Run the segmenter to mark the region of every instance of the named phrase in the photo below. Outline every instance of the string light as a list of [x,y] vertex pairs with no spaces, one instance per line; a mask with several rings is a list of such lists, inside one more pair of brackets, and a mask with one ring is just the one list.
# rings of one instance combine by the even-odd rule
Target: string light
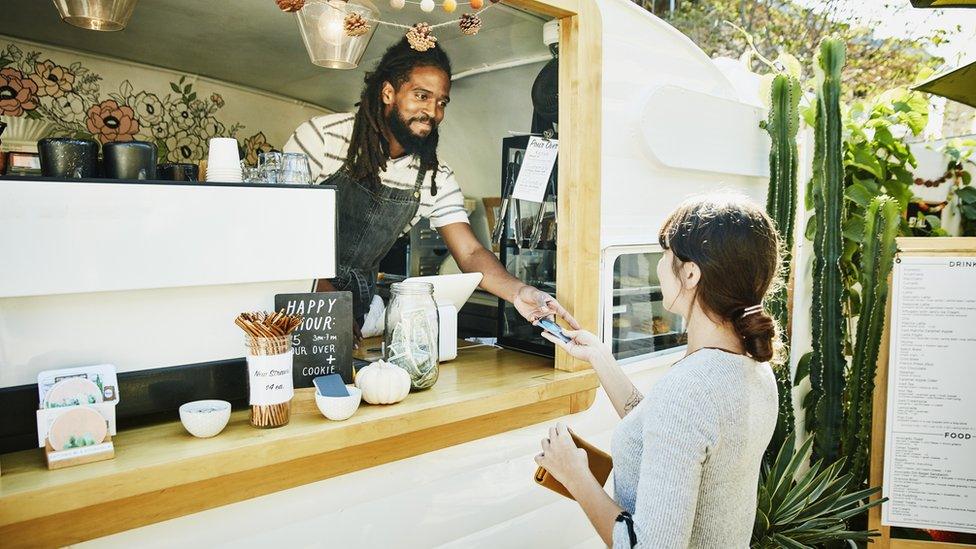
[[[372,19],[364,17],[365,20],[371,23],[407,30],[413,29],[413,25],[406,25],[379,19]],[[458,24],[462,20],[458,18],[436,24],[429,25],[430,29],[435,29]],[[472,14],[479,16],[486,11],[495,5],[495,3],[489,3]],[[411,0],[391,0],[391,5],[402,2],[407,4],[420,5],[422,2]],[[341,13],[340,22],[345,13],[342,9],[337,7],[331,1],[324,4]],[[458,5],[470,5],[477,2],[457,2]]]

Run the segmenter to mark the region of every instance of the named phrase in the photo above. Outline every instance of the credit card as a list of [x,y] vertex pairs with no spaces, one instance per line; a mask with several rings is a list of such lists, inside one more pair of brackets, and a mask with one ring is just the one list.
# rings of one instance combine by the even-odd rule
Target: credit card
[[566,343],[570,342],[572,339],[564,334],[561,327],[553,321],[546,319],[542,319],[537,322],[539,327],[550,333],[562,341]]

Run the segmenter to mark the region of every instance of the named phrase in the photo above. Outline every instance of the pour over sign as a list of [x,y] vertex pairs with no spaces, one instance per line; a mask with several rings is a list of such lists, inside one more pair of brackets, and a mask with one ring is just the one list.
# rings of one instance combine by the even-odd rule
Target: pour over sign
[[275,296],[275,310],[303,316],[303,321],[292,334],[293,356],[293,379],[295,388],[312,387],[314,377],[331,374],[340,374],[345,383],[352,383],[352,352],[353,348],[352,325],[352,297],[350,292],[318,292],[297,294],[279,294]]

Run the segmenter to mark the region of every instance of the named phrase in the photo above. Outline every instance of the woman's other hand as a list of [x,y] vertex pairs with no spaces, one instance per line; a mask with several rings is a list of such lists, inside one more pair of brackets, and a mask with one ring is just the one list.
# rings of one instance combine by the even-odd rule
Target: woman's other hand
[[599,358],[610,356],[610,350],[596,335],[584,330],[572,330],[564,329],[562,333],[571,338],[571,342],[565,343],[546,331],[542,331],[542,337],[562,348],[573,357],[592,363]]
[[567,427],[563,423],[558,423],[549,429],[549,436],[541,442],[542,452],[535,457],[536,463],[547,470],[555,479],[572,492],[573,486],[590,474],[588,466],[587,454],[584,450],[577,447]]

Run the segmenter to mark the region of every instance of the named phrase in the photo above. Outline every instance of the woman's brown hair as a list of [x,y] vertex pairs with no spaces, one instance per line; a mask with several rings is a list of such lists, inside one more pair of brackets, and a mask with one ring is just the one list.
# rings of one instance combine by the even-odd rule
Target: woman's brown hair
[[672,268],[676,275],[682,262],[695,262],[702,272],[694,299],[699,301],[705,313],[715,320],[731,323],[743,342],[746,352],[757,361],[764,362],[772,359],[778,346],[778,329],[773,319],[762,308],[752,313],[750,307],[761,304],[777,277],[780,264],[779,237],[772,221],[761,208],[744,197],[725,193],[692,198],[680,205],[666,220],[659,233],[659,242],[662,248],[671,250],[674,256]]

